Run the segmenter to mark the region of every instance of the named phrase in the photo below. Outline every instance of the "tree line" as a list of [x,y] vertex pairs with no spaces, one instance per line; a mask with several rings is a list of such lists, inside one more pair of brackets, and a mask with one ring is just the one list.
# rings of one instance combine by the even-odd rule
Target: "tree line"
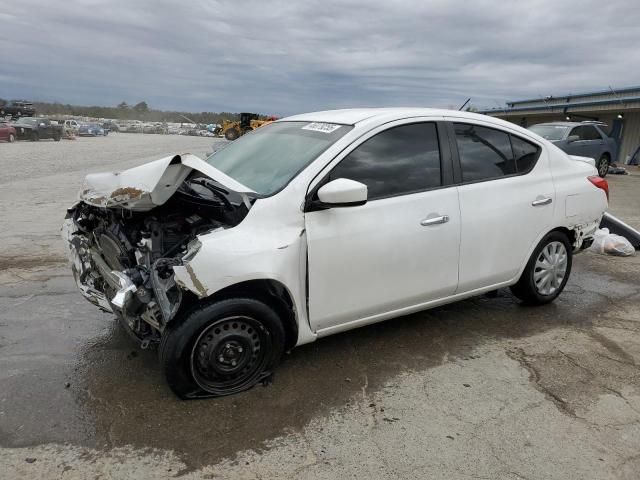
[[[148,122],[169,122],[182,123],[189,122],[187,118],[196,123],[208,124],[213,123],[222,123],[223,119],[234,120],[239,120],[239,113],[229,112],[202,112],[196,113],[192,112],[164,111],[150,108],[145,101],[131,105],[124,101],[114,107],[102,106],[86,106],[57,103],[37,102],[32,102],[37,114],[50,116],[63,115],[126,120],[140,120]],[[0,105],[7,101],[0,99]],[[264,119],[266,115],[259,115]]]

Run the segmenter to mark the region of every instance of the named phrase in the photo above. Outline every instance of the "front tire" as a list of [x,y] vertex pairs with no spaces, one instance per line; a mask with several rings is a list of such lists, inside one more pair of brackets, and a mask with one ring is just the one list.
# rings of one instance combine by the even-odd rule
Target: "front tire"
[[226,131],[224,135],[227,140],[232,141],[236,140],[240,135],[238,130],[235,128],[231,128]]
[[15,140],[15,136],[12,132],[10,135],[9,133],[8,141],[9,143],[13,143]]
[[512,293],[524,303],[528,305],[540,305],[550,303],[558,297],[563,290],[570,275],[572,264],[572,250],[568,237],[563,233],[556,230],[546,235],[537,246],[527,264],[518,282],[510,288]]
[[170,388],[182,399],[215,397],[233,394],[249,389],[269,376],[284,352],[285,334],[282,323],[273,309],[260,301],[246,298],[235,298],[207,304],[198,307],[187,314],[182,322],[164,332],[159,350],[160,361]]

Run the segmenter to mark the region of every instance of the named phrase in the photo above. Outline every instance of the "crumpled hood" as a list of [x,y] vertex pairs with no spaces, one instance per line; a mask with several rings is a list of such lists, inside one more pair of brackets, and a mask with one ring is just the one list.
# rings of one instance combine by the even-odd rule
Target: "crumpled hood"
[[183,154],[170,156],[119,172],[114,172],[90,174],[86,176],[83,187],[80,193],[80,199],[86,203],[101,207],[117,207],[140,211],[146,211],[163,204],[172,196],[191,172],[196,170],[212,179],[225,187],[242,195],[246,199],[246,194],[255,194],[254,191],[225,174],[193,154]]

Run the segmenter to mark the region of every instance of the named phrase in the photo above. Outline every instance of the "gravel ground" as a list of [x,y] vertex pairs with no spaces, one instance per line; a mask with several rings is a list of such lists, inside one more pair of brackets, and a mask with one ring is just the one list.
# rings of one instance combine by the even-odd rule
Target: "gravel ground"
[[[0,478],[15,479],[285,478],[326,479],[332,478],[529,479],[638,479],[640,458],[640,257],[618,258],[585,253],[577,256],[567,289],[554,304],[538,308],[522,308],[506,290],[494,298],[481,297],[330,337],[294,350],[283,362],[272,385],[222,399],[185,402],[175,399],[164,383],[153,351],[138,351],[109,315],[100,313],[79,296],[64,264],[58,230],[66,206],[72,203],[85,173],[124,168],[173,153],[188,151],[202,155],[214,141],[205,138],[124,134],[73,142],[0,144],[0,216],[2,249],[0,263]],[[640,227],[640,172],[633,168],[631,176],[611,177],[612,213]]]
[[0,187],[0,217],[5,225],[12,225],[0,231],[0,242],[3,246],[0,256],[0,267],[10,260],[14,265],[20,261],[39,264],[57,262],[61,260],[63,252],[61,243],[57,241],[58,233],[65,211],[75,200],[86,173],[124,169],[173,154],[189,152],[202,157],[211,150],[214,143],[225,143],[226,141],[214,138],[170,135],[113,134],[106,137],[86,137],[71,141],[17,142],[13,144],[0,144]]

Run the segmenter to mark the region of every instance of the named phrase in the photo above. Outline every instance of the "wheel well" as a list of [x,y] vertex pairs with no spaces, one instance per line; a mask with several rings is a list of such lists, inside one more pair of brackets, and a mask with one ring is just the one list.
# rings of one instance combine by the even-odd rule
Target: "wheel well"
[[567,228],[563,227],[559,227],[554,229],[549,233],[556,231],[565,234],[569,240],[571,244],[574,249],[576,248],[576,241],[577,239],[575,230],[571,230]]
[[606,158],[609,162],[610,164],[611,160],[611,154],[607,152],[604,152],[601,156],[601,157]]
[[183,304],[188,304],[188,308],[203,301],[210,302],[215,302],[230,298],[246,297],[259,300],[268,305],[275,310],[282,322],[285,330],[285,350],[289,350],[295,346],[298,336],[298,327],[295,313],[293,300],[287,288],[281,283],[275,280],[267,279],[251,280],[232,285],[225,288],[204,299],[199,300],[195,298],[195,294],[191,300],[183,299]]

